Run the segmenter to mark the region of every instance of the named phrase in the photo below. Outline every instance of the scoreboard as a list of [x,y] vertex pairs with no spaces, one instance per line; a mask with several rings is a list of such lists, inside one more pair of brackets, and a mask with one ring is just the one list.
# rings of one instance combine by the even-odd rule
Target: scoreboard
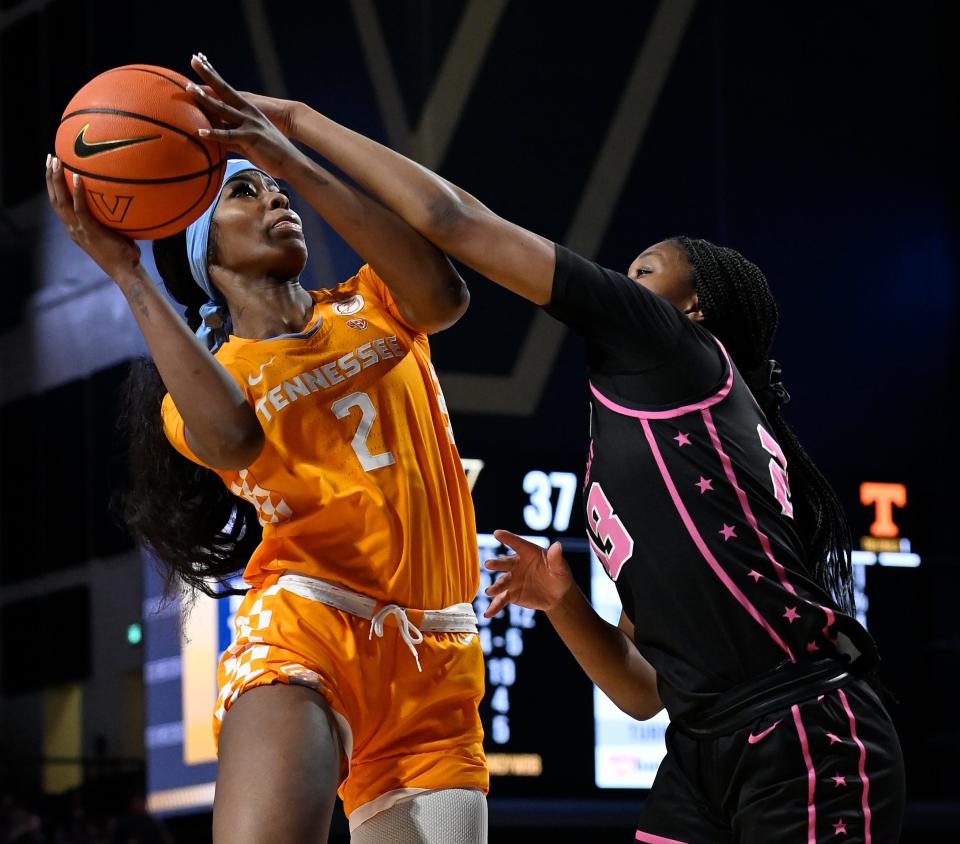
[[[665,713],[641,723],[623,714],[581,671],[543,614],[510,604],[491,620],[482,616],[489,603],[483,592],[494,576],[482,568],[482,561],[507,551],[492,535],[494,528],[510,529],[542,547],[561,540],[576,581],[601,616],[615,625],[622,611],[616,589],[585,540],[580,491],[582,467],[552,455],[531,455],[526,463],[486,457],[463,460],[477,510],[480,586],[473,603],[478,617],[479,637],[486,664],[486,692],[480,708],[491,775],[491,796],[561,798],[599,796],[610,790],[650,788],[664,751]],[[217,600],[199,596],[185,604],[160,598],[161,583],[151,564],[146,565],[144,678],[147,702],[148,805],[153,812],[168,814],[206,809],[212,804],[215,762],[210,719],[217,693],[215,674],[219,655],[231,641],[233,615],[242,599],[232,596]],[[858,612],[866,623],[869,579],[874,571],[915,568],[921,561],[898,531],[893,510],[906,504],[906,493],[895,484],[863,484],[860,501],[877,515],[854,557]]]

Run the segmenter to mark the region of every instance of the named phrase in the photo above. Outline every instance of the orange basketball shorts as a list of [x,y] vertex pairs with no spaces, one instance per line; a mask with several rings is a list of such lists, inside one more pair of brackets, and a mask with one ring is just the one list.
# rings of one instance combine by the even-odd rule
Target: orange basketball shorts
[[[392,803],[391,791],[403,796],[406,789],[469,788],[488,789],[489,777],[482,745],[483,732],[477,708],[484,691],[484,662],[477,634],[423,631],[416,658],[393,613],[382,619],[382,636],[371,636],[371,620],[297,593],[276,582],[248,592],[235,615],[235,639],[221,658],[218,670],[219,694],[213,727],[217,738],[224,715],[241,693],[258,686],[275,683],[298,684],[316,689],[332,708],[350,766],[338,790],[348,817],[367,803],[367,807],[351,819],[351,828]],[[422,623],[423,614],[411,609],[408,614],[414,624]]]

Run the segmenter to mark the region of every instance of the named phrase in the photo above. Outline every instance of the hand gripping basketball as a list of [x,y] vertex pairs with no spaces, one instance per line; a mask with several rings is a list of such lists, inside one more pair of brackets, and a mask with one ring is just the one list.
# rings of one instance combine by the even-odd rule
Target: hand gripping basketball
[[192,56],[191,65],[207,86],[190,84],[187,89],[214,124],[223,128],[202,128],[197,132],[201,137],[217,141],[229,149],[238,152],[274,176],[283,177],[291,159],[302,155],[299,151],[257,106],[240,94],[222,78],[203,54]]
[[68,190],[61,161],[48,154],[45,171],[47,192],[51,206],[75,242],[112,278],[117,279],[123,271],[135,267],[140,261],[140,249],[135,243],[100,224],[90,213],[86,200],[86,191],[82,189],[82,181],[79,175],[73,174],[74,188],[72,192]]

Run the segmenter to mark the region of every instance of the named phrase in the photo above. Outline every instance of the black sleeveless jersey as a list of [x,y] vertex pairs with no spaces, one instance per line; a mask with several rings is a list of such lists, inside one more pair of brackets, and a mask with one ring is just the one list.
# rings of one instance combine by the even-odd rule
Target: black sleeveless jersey
[[672,305],[623,274],[603,268],[558,245],[556,271],[548,312],[582,335],[587,343],[591,398],[591,432],[584,488],[587,530],[592,547],[616,585],[626,613],[635,626],[637,648],[657,671],[660,695],[671,717],[689,715],[711,704],[718,694],[786,662],[810,661],[835,654],[836,631],[853,629],[866,636],[855,620],[840,613],[831,597],[807,575],[803,547],[794,525],[787,462],[762,411],[718,340]]

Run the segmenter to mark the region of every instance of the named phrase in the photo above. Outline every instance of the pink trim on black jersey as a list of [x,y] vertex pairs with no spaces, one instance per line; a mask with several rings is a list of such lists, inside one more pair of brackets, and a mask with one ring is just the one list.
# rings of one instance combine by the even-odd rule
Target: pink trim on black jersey
[[[776,560],[767,535],[762,531],[750,505],[747,495],[738,483],[732,462],[724,450],[717,428],[709,409],[703,409],[701,412],[712,443],[721,461],[728,481],[734,489],[748,524],[752,527],[765,554],[773,566],[783,587],[796,597],[796,590],[790,582],[785,567]],[[807,599],[802,599],[807,603],[823,611],[826,617],[826,624],[821,632],[829,639],[828,632],[836,617],[832,610]]]
[[703,409],[701,413],[712,443],[719,457],[728,481],[734,489],[742,510],[747,521],[754,531],[764,552],[776,571],[779,579],[784,588],[794,596],[797,591],[789,581],[785,567],[776,560],[769,542],[769,538],[762,531],[749,503],[746,493],[738,483],[731,460],[724,450],[720,438],[719,434],[709,409]]
[[667,410],[657,411],[647,411],[628,408],[603,395],[591,381],[589,385],[592,393],[599,402],[609,409],[617,413],[640,419],[664,419],[675,418],[697,410],[701,410],[719,402],[727,395],[732,387],[734,369],[732,361],[720,341],[713,337],[726,361],[728,372],[726,380],[717,392],[702,401]]
[[812,761],[807,735],[801,719],[799,705],[793,705],[791,709],[800,742],[807,771],[808,789],[808,804],[807,808],[808,820],[808,844],[816,844],[816,812],[815,801],[816,773]]
[[829,628],[835,623],[835,613],[830,608],[821,606],[819,607],[826,613],[826,623],[821,632],[829,641],[835,642],[837,638],[829,636]]
[[686,844],[688,843],[674,839],[668,838],[637,830],[636,833],[635,840],[639,842],[644,842],[647,844]]
[[869,779],[866,773],[866,747],[856,734],[856,720],[843,689],[838,689],[837,692],[849,720],[851,737],[860,750],[858,769],[859,776],[862,784],[862,808],[865,826],[864,838],[865,844],[871,844],[871,823],[872,815],[868,800],[869,790]]
[[708,548],[685,506],[667,468],[655,439],[650,423],[647,419],[641,419],[641,424],[650,448],[675,507],[696,546],[713,571],[732,595],[757,622],[763,627],[773,640],[788,656],[792,663],[797,661],[791,650],[724,570]]

